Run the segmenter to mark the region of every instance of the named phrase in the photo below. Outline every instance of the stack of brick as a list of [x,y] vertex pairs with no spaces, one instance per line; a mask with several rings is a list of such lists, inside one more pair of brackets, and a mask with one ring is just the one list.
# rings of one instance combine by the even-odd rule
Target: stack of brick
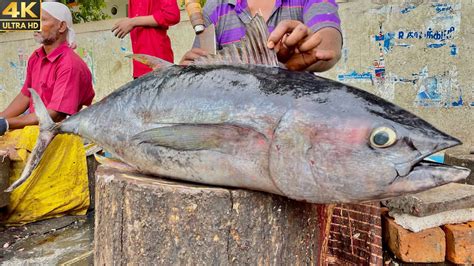
[[447,260],[457,264],[474,264],[474,186],[467,184],[449,184],[424,192],[389,200],[384,202],[389,209],[389,213],[383,216],[383,238],[386,245],[395,256],[404,262],[429,263],[443,262]]
[[328,247],[328,251],[329,255],[327,261],[329,265],[382,265],[383,261],[381,215],[381,210],[379,201],[357,204],[340,204],[336,205],[332,215],[331,224]]

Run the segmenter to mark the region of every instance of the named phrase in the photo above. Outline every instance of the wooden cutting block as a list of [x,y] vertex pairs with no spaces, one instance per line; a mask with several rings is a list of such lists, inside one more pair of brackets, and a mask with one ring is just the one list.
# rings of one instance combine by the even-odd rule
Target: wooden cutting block
[[9,203],[9,193],[4,192],[4,190],[8,188],[9,184],[10,170],[10,160],[8,156],[4,156],[0,155],[0,208],[7,206]]
[[94,260],[96,265],[124,264],[137,265],[225,265],[229,264],[274,265],[314,265],[318,263],[322,221],[319,220],[318,210],[322,205],[310,204],[291,200],[284,197],[254,191],[198,185],[179,181],[172,181],[119,170],[100,165],[96,173],[95,236]]

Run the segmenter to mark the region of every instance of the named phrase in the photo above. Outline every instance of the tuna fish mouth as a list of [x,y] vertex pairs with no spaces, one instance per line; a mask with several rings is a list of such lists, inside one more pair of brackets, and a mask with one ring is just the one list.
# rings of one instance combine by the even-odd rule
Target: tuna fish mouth
[[[466,168],[448,165],[446,164],[426,160],[426,156],[424,156],[420,159],[416,159],[415,164],[411,163],[404,163],[395,165],[395,169],[398,174],[394,182],[398,179],[403,178],[410,178],[413,174],[418,173],[421,171],[428,173],[429,172],[443,173],[450,174],[460,171],[464,172],[467,171],[466,179],[469,174],[470,170]],[[459,180],[454,180],[457,181]]]
[[[417,156],[409,161],[401,163],[395,164],[394,167],[397,173],[396,179],[405,177],[417,168],[423,165],[425,165],[431,161],[426,160],[427,157],[436,153],[455,146],[462,144],[460,140],[450,137],[441,141],[434,141],[430,143],[426,141],[419,143],[420,142],[410,140],[409,142],[414,149],[414,150],[418,152]],[[447,165],[444,166],[448,167]]]
[[413,142],[413,147],[418,151],[418,155],[413,160],[395,165],[394,167],[397,173],[397,177],[390,183],[390,191],[407,192],[416,192],[453,182],[464,180],[469,176],[470,170],[466,168],[444,164],[426,160],[427,157],[435,153],[454,146],[461,145],[460,141],[451,137],[442,141],[424,142],[419,143]]
[[470,170],[466,168],[448,165],[440,163],[423,160],[415,164],[407,175],[403,177],[399,176],[391,183],[389,190],[389,194],[397,195],[397,193],[416,192],[421,191],[453,182],[456,182],[464,180],[469,176]]

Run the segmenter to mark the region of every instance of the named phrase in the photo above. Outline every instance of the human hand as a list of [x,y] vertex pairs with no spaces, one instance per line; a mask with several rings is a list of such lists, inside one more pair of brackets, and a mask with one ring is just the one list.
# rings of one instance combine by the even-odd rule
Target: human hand
[[116,23],[112,28],[111,31],[114,32],[114,35],[119,38],[124,38],[134,27],[134,22],[132,18],[124,18]]
[[75,49],[77,48],[77,44],[74,42],[73,42],[69,44],[69,47],[74,50]]
[[9,127],[8,121],[4,117],[0,117],[0,136],[2,136],[8,131]]
[[286,20],[279,23],[269,37],[267,46],[276,51],[279,61],[285,64],[288,69],[294,70],[324,71],[329,69],[340,59],[341,55],[342,37],[340,33],[337,29],[330,27],[323,28],[313,34],[310,29],[300,21],[292,20]]
[[199,57],[208,55],[208,53],[206,50],[199,48],[193,48],[184,55],[179,64],[181,65],[185,65],[186,66],[191,64]]

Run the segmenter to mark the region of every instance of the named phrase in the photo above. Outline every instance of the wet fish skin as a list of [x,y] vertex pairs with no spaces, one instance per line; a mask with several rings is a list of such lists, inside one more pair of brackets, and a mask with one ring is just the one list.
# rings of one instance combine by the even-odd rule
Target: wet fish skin
[[[418,191],[466,178],[469,173],[466,169],[436,165],[415,165],[423,158],[437,151],[460,144],[459,140],[441,132],[420,118],[370,93],[304,72],[291,72],[283,69],[258,66],[193,66],[187,67],[173,66],[150,74],[126,85],[101,101],[64,121],[60,128],[61,132],[78,134],[93,141],[141,172],[201,183],[254,189],[282,195],[295,199],[318,203],[355,202],[385,198]],[[397,142],[389,148],[373,148],[368,139],[373,130],[382,126],[392,128],[397,134]]]

